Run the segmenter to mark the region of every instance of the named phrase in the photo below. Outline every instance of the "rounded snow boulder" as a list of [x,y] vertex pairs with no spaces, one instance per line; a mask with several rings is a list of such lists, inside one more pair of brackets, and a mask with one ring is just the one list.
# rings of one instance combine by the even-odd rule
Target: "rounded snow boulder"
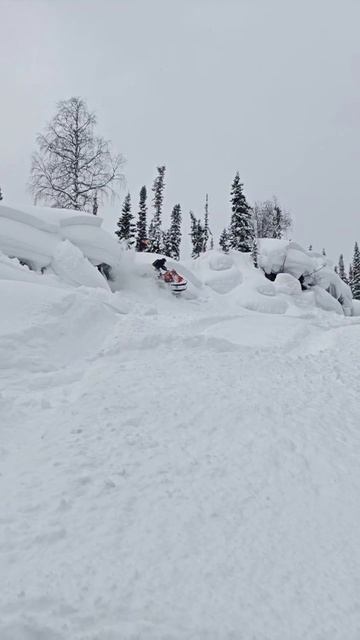
[[312,286],[312,291],[314,292],[315,300],[316,305],[326,311],[333,311],[338,314],[343,315],[343,308],[339,301],[335,299],[332,295],[318,285]]
[[276,290],[272,282],[268,281],[265,280],[265,281],[258,285],[256,287],[257,292],[265,296],[275,296],[276,294]]
[[290,274],[286,273],[279,273],[275,280],[275,287],[277,292],[289,295],[297,295],[301,293],[301,285],[298,279]]
[[211,270],[216,271],[224,271],[232,268],[234,262],[231,256],[223,253],[215,253],[210,255],[208,263]]

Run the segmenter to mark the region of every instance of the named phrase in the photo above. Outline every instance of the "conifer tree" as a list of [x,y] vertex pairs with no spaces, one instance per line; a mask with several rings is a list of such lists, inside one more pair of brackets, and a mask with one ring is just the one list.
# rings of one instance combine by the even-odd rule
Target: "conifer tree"
[[335,264],[334,269],[335,273],[339,275],[338,266],[336,265]]
[[308,251],[312,251],[313,249],[312,243],[311,245],[310,243],[308,250]]
[[203,246],[203,252],[206,252],[210,234],[209,227],[208,203],[208,194],[206,194],[205,205],[204,229]]
[[251,207],[249,206],[243,193],[243,185],[240,181],[239,172],[237,172],[233,181],[231,191],[232,214],[229,231],[230,233],[230,247],[233,249],[244,252],[251,252],[252,250],[254,238],[254,227],[252,218]]
[[192,211],[190,211],[191,225],[191,230],[190,234],[192,245],[192,258],[198,258],[201,253],[202,253],[204,245],[204,228],[201,223],[200,219],[196,219]]
[[138,252],[142,252],[146,250],[147,246],[147,206],[146,202],[147,198],[147,193],[146,186],[143,186],[140,191],[139,198],[139,205],[138,218],[136,226],[136,249]]
[[97,215],[98,211],[98,198],[97,193],[96,191],[93,200],[93,204],[92,211],[93,215]]
[[338,268],[338,273],[341,279],[347,284],[348,284],[348,279],[346,275],[345,269],[344,262],[343,254],[340,254]]
[[149,251],[153,253],[160,253],[162,243],[161,220],[163,197],[165,169],[165,165],[157,168],[158,174],[154,181],[152,189],[154,195],[153,200],[154,210],[154,215],[149,227]]
[[351,263],[349,266],[349,285],[352,290],[353,274],[353,268]]
[[3,199],[2,190],[0,186],[0,201],[4,200]]
[[282,212],[280,207],[276,201],[275,201],[273,217],[273,238],[276,239],[281,239],[282,235]]
[[181,208],[180,204],[176,204],[173,208],[171,215],[171,219],[170,228],[168,232],[168,239],[169,251],[166,255],[178,261],[180,257],[181,231],[181,220],[182,222]]
[[352,266],[352,293],[354,299],[360,300],[360,253],[357,241],[354,247],[354,252]]
[[258,268],[258,247],[256,238],[255,238],[253,243],[252,254],[253,263],[255,268]]
[[228,229],[224,228],[220,236],[219,243],[219,245],[223,252],[227,254],[229,252],[230,246],[230,241]]
[[324,248],[322,250],[322,255],[325,256],[326,256],[326,252]]
[[170,230],[165,230],[167,231],[162,231],[161,238],[162,236],[161,250],[160,252],[165,255],[172,258],[171,253],[170,232]]
[[133,220],[133,216],[131,212],[131,197],[129,192],[125,197],[122,209],[122,213],[118,221],[117,225],[118,229],[115,233],[118,237],[119,241],[133,239],[135,236],[135,226]]

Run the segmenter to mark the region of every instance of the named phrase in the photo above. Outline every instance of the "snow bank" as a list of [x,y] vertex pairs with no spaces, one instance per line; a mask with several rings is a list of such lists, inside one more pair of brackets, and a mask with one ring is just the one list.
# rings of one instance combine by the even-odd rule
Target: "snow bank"
[[267,274],[285,272],[290,274],[297,278],[306,273],[310,273],[319,267],[318,260],[315,260],[296,243],[283,240],[269,239],[259,239],[259,254],[258,259],[259,265]]
[[81,212],[69,209],[62,209],[43,206],[27,205],[23,205],[19,208],[23,213],[34,216],[39,221],[41,221],[47,225],[56,225],[56,227],[62,224],[72,224],[70,223],[90,225],[101,227],[103,222],[102,216],[95,216],[87,212]]
[[49,265],[59,242],[65,239],[69,240],[80,249],[89,260],[95,265],[105,263],[112,266],[118,264],[121,258],[121,250],[115,238],[101,228],[102,219],[93,215],[67,210],[36,207],[25,207],[21,209],[17,209],[0,205],[0,250],[10,257],[15,257],[28,262],[35,269],[39,270]]
[[48,230],[42,229],[35,225],[28,223],[32,222],[30,217],[26,222],[20,219],[17,211],[14,217],[9,217],[2,215],[2,208],[0,205],[0,250],[10,257],[15,257],[28,262],[35,269],[40,269],[47,266],[50,262],[55,249],[60,239],[55,232]]

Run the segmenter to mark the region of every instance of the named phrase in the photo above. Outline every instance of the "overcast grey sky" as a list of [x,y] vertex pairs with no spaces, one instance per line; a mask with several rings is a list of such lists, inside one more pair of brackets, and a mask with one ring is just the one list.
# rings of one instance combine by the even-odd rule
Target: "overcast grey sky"
[[[158,164],[167,164],[166,209],[179,201],[186,212],[191,208],[201,214],[206,191],[209,195],[212,225],[217,233],[229,220],[229,190],[235,171],[239,170],[249,202],[277,195],[280,201],[297,219],[293,238],[319,249],[324,245],[335,258],[341,250],[350,258],[354,239],[360,240],[360,0],[0,0],[0,88],[1,104],[0,153],[0,182],[8,204],[31,201],[25,189],[36,135],[53,115],[57,101],[79,94],[98,115],[98,132],[111,140],[115,149],[127,157],[125,169],[127,187],[136,199],[142,183],[150,187]],[[114,220],[115,210],[107,209],[107,226]]]

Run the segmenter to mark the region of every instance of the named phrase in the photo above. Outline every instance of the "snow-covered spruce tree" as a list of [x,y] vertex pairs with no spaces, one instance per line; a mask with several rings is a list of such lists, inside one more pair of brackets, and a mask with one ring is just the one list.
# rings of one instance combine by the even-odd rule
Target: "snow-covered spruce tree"
[[237,172],[232,184],[231,193],[232,215],[229,229],[230,235],[230,248],[243,252],[251,252],[255,235],[254,232],[254,224],[252,218],[252,211],[246,200],[243,190],[243,186],[240,181],[239,172]]
[[308,250],[309,251],[313,251],[313,248],[312,244],[310,244]]
[[283,230],[282,219],[283,215],[280,206],[276,203],[274,207],[273,222],[273,238],[276,239],[281,239],[282,237]]
[[149,227],[149,251],[153,253],[160,253],[161,251],[162,240],[161,221],[163,198],[163,192],[165,184],[164,182],[165,170],[165,166],[157,167],[158,174],[154,181],[152,189],[154,195],[153,200],[154,210],[154,215]]
[[205,203],[205,208],[204,225],[203,246],[202,251],[205,252],[207,251],[207,247],[210,235],[209,224],[208,202],[208,194],[206,194]]
[[204,228],[201,223],[200,219],[197,219],[194,215],[192,211],[190,211],[191,225],[191,230],[190,234],[192,245],[192,257],[197,259],[203,251],[204,241]]
[[165,230],[167,231],[162,231],[161,236],[162,237],[161,246],[160,252],[165,255],[169,257],[171,257],[171,251],[170,234],[170,230]]
[[4,200],[3,199],[2,190],[0,186],[0,201]]
[[92,211],[93,215],[97,215],[98,211],[98,200],[97,193],[96,191],[93,200],[93,204]]
[[253,242],[252,252],[252,256],[253,262],[255,268],[258,268],[258,247],[256,237]]
[[229,252],[230,246],[230,241],[228,229],[224,228],[220,236],[219,243],[219,245],[222,251],[227,254]]
[[354,299],[360,300],[360,253],[358,244],[356,241],[354,248],[353,260],[352,265],[352,292]]
[[181,208],[180,204],[176,204],[173,208],[171,215],[171,219],[170,228],[168,232],[168,241],[169,251],[166,255],[176,260],[180,259],[181,230],[181,220],[182,222]]
[[338,273],[341,279],[347,284],[348,284],[348,279],[345,270],[343,254],[340,254],[339,258],[338,269]]
[[29,186],[36,202],[41,201],[55,207],[87,211],[92,212],[94,194],[97,193],[100,202],[108,195],[114,195],[114,187],[123,177],[119,170],[124,162],[122,155],[112,155],[109,143],[102,138],[95,135],[96,116],[89,112],[85,102],[76,96],[67,100],[58,103],[57,113],[47,126],[43,134],[38,135],[37,142],[39,149],[33,156],[30,177]]
[[349,266],[349,285],[352,290],[353,274],[353,268],[351,263]]
[[335,264],[334,269],[335,272],[338,276],[339,274],[339,272],[337,264],[336,266]]
[[208,194],[206,194],[205,205],[204,228],[203,252],[206,252],[210,247],[210,251],[214,249],[214,240],[213,235],[211,229],[209,225],[209,213]]
[[147,248],[147,193],[146,186],[143,186],[140,191],[139,198],[139,205],[138,218],[136,226],[136,250],[139,252],[144,252]]
[[135,236],[135,226],[133,220],[133,216],[131,212],[131,197],[129,192],[125,198],[123,203],[122,212],[117,223],[118,230],[115,231],[115,233],[118,237],[119,241],[133,239]]
[[325,256],[326,256],[326,252],[324,248],[322,250],[322,255]]

